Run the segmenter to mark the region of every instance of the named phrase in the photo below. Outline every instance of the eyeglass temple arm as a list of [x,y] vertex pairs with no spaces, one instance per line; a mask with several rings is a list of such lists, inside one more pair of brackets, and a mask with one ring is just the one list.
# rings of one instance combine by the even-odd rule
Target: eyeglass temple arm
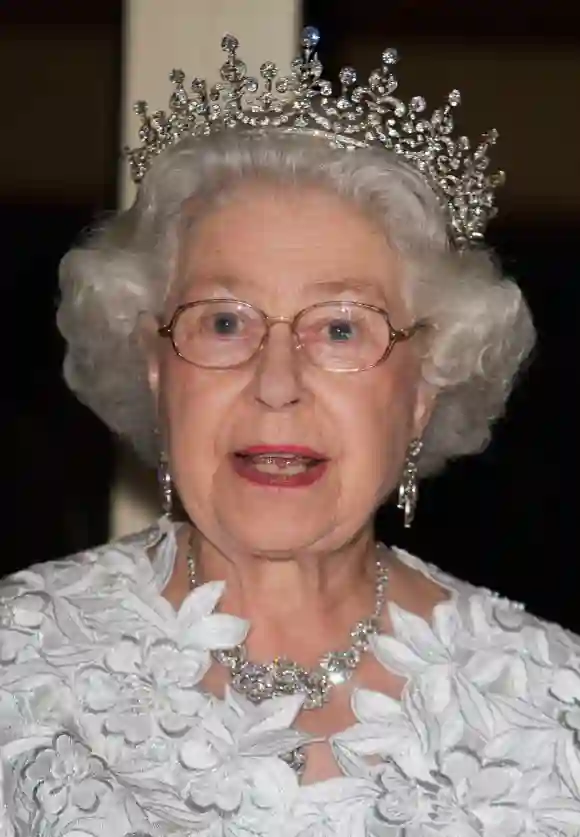
[[394,329],[394,337],[399,340],[403,339],[403,340],[411,338],[415,334],[419,331],[424,329],[428,327],[429,323],[425,321],[418,321],[407,328],[399,329]]

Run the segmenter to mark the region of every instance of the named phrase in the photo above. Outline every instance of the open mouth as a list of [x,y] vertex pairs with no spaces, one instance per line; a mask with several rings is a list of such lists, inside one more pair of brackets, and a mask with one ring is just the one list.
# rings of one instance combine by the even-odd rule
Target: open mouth
[[272,485],[292,487],[311,484],[320,478],[326,467],[328,459],[318,452],[305,448],[292,448],[275,449],[250,448],[235,452],[233,458],[234,468],[239,475],[253,482],[264,485]]
[[236,456],[245,460],[257,470],[263,473],[276,474],[282,473],[288,476],[303,472],[325,461],[321,458],[308,457],[281,453],[269,454],[257,454],[257,455],[241,453],[236,453]]

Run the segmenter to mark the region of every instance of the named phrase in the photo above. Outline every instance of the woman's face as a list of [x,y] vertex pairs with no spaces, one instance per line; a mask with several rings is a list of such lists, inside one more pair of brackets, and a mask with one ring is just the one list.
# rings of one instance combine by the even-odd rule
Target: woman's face
[[[321,552],[340,548],[370,524],[374,511],[398,483],[409,441],[420,434],[427,418],[429,398],[420,376],[418,337],[396,345],[386,362],[364,372],[335,373],[313,366],[295,346],[289,326],[275,325],[263,350],[243,367],[224,370],[201,369],[176,356],[168,339],[159,339],[159,353],[151,363],[150,374],[165,431],[171,474],[185,509],[202,534],[221,551],[283,557],[300,551]],[[311,304],[333,300],[354,300],[386,308],[396,329],[411,325],[398,286],[398,261],[383,235],[362,213],[331,193],[321,189],[250,184],[242,187],[197,222],[181,243],[177,282],[167,315],[168,320],[177,304],[216,297],[244,300],[274,317],[290,317]],[[311,459],[302,456],[302,448],[315,455]]]

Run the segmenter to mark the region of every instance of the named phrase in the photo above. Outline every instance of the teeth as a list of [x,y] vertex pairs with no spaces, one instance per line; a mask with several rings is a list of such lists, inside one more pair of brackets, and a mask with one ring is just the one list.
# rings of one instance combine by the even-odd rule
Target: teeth
[[308,462],[304,460],[295,459],[291,461],[287,460],[279,460],[274,457],[268,457],[265,459],[252,459],[255,469],[264,473],[276,474],[282,471],[285,476],[290,476],[304,472],[308,466]]
[[269,464],[275,464],[281,467],[288,467],[296,463],[307,462],[307,458],[296,456],[274,455],[258,455],[251,457],[254,462]]
[[264,473],[270,473],[275,474],[283,471],[285,475],[289,476],[304,472],[313,461],[301,456],[267,455],[263,454],[249,457],[256,469]]

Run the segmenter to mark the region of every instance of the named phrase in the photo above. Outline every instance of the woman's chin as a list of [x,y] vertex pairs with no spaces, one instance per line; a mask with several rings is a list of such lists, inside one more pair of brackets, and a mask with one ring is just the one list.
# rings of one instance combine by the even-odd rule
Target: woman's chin
[[246,552],[256,555],[262,554],[272,558],[282,558],[289,557],[303,551],[325,539],[334,527],[327,513],[318,515],[311,514],[302,514],[298,520],[295,514],[252,513],[249,509],[245,515],[241,507],[233,514],[220,514],[219,525],[223,532],[227,532],[229,541],[236,543]]

